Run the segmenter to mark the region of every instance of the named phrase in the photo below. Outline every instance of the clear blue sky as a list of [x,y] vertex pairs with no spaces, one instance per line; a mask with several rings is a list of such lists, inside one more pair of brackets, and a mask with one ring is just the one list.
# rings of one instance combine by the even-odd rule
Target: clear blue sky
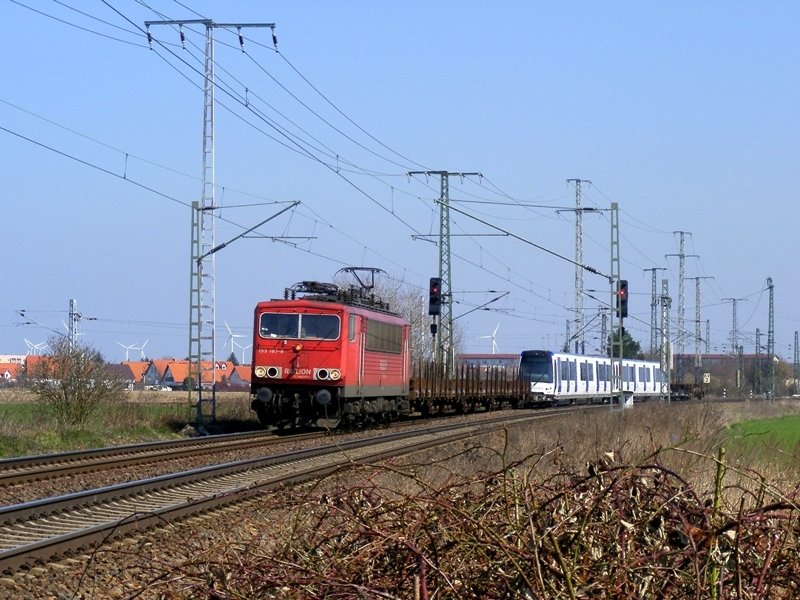
[[[77,299],[83,337],[114,363],[125,358],[125,346],[146,344],[149,358],[188,353],[190,202],[200,199],[203,33],[187,26],[185,50],[174,28],[152,27],[153,51],[142,32],[145,20],[209,18],[217,22],[275,22],[280,54],[273,50],[269,29],[243,30],[245,54],[234,31],[217,30],[216,181],[221,214],[216,241],[225,242],[296,200],[302,204],[260,228],[263,239],[241,239],[217,254],[218,357],[228,356],[226,321],[237,335],[249,336],[254,305],[300,280],[330,280],[343,265],[376,266],[423,292],[438,269],[436,246],[414,236],[438,232],[438,179],[407,178],[407,170],[480,171],[484,179],[450,180],[452,206],[569,259],[575,258],[574,214],[556,210],[575,205],[575,191],[568,178],[584,178],[583,206],[607,209],[613,200],[620,206],[621,270],[631,289],[629,332],[648,348],[651,274],[643,269],[665,267],[673,300],[672,329],[677,330],[678,270],[678,231],[686,231],[686,278],[713,277],[701,281],[701,321],[710,320],[712,352],[730,349],[731,297],[738,301],[739,340],[749,354],[758,328],[766,345],[768,324],[767,277],[775,283],[776,351],[791,360],[794,333],[800,328],[798,257],[800,166],[800,4],[793,2],[266,2],[3,0],[1,27],[0,146],[4,273],[0,309],[0,354],[26,353],[25,339],[38,344],[64,328],[70,298]],[[561,347],[574,302],[574,265],[515,238],[480,235],[496,231],[454,211],[452,229],[454,314],[461,315],[507,291],[505,298],[463,317],[466,351],[490,351],[492,330],[500,352]],[[583,261],[605,274],[610,271],[610,220],[607,212],[584,215]],[[609,300],[607,279],[586,272],[583,286],[602,302]],[[685,281],[685,324],[694,333],[695,281]],[[586,333],[588,350],[598,347],[599,328]],[[587,319],[597,312],[598,300],[584,298]],[[20,309],[46,326],[21,325]]]

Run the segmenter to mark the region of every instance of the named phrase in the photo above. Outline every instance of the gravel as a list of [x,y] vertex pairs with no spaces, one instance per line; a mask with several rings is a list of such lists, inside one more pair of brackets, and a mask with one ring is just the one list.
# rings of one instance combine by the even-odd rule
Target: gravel
[[[220,545],[231,547],[264,534],[265,516],[259,509],[259,495],[241,503],[122,539],[111,541],[87,554],[78,554],[11,574],[0,574],[0,598],[94,599],[117,598],[193,598],[191,590],[175,595],[174,590],[182,587],[181,578],[203,572],[205,567],[197,563],[207,557],[212,558]],[[79,491],[202,466],[263,455],[263,448],[219,453],[210,457],[193,457],[86,474],[0,488],[0,501],[8,504]],[[316,440],[297,441],[270,447],[270,452],[282,452],[330,442],[332,438]],[[350,439],[355,436],[377,436],[384,432],[372,430],[338,436],[332,439]],[[481,419],[481,414],[457,418],[466,420]],[[168,592],[164,582],[167,578],[171,581]],[[427,422],[413,427],[428,427]],[[287,590],[287,597],[292,598],[291,591]]]

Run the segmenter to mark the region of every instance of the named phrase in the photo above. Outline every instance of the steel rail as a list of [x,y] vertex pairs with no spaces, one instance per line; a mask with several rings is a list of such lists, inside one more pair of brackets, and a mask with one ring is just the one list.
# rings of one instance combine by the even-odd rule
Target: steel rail
[[76,549],[89,547],[120,536],[245,499],[261,490],[320,477],[355,464],[370,464],[391,457],[449,443],[525,422],[550,418],[555,414],[529,414],[512,418],[497,418],[477,423],[448,424],[412,432],[393,432],[379,437],[342,442],[261,458],[238,461],[11,506],[0,508],[0,572],[10,572]]
[[[4,459],[0,460],[0,485],[8,485],[69,475],[186,457],[217,451],[236,450],[261,445],[270,445],[283,442],[290,438],[280,437],[264,431],[255,433],[243,433],[211,436],[181,440],[175,440],[100,448],[62,453]],[[291,437],[291,440],[300,440],[324,436],[324,433],[310,433]]]

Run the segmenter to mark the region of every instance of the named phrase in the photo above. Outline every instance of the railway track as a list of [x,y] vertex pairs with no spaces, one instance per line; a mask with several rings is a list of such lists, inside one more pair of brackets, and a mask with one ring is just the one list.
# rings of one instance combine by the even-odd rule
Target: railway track
[[[243,433],[129,445],[53,454],[13,458],[0,460],[0,486],[16,484],[65,476],[194,456],[198,455],[285,443],[288,438],[264,431],[255,433]],[[302,440],[322,437],[324,433],[308,433],[292,436],[291,440]]]
[[320,477],[353,464],[366,464],[487,433],[506,426],[550,418],[556,414],[527,414],[514,417],[497,417],[478,422],[444,424],[422,430],[393,432],[377,437],[332,443],[294,452],[206,467],[148,479],[0,508],[0,572],[6,573],[79,549],[91,547],[113,538],[239,501],[263,490]]

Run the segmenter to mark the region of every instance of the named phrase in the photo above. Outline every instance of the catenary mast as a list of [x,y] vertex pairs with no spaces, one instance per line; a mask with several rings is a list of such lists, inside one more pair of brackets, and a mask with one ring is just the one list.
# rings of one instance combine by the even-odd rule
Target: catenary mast
[[[150,27],[159,25],[178,26],[182,44],[186,41],[182,28],[187,25],[202,25],[205,29],[204,94],[204,116],[202,142],[202,176],[200,201],[192,202],[191,214],[190,318],[190,346],[189,353],[191,376],[195,388],[194,393],[197,424],[201,425],[207,420],[216,421],[216,336],[215,253],[217,249],[215,231],[215,122],[214,30],[218,28],[235,29],[240,32],[242,28],[271,28],[275,44],[274,23],[216,23],[209,19],[190,19],[185,20],[170,20],[146,21],[148,41],[152,42]],[[205,404],[210,406],[210,413],[206,415]],[[210,387],[210,395],[204,390],[204,386]],[[244,41],[240,34],[240,45]]]
[[453,323],[453,312],[450,223],[449,186],[449,177],[454,176],[460,177],[473,176],[483,177],[480,172],[418,171],[410,171],[407,175],[435,175],[440,177],[440,197],[438,201],[440,207],[439,246],[439,277],[441,281],[440,295],[444,314],[436,315],[435,319],[438,341],[434,349],[434,359],[448,377],[453,373],[455,358]]

